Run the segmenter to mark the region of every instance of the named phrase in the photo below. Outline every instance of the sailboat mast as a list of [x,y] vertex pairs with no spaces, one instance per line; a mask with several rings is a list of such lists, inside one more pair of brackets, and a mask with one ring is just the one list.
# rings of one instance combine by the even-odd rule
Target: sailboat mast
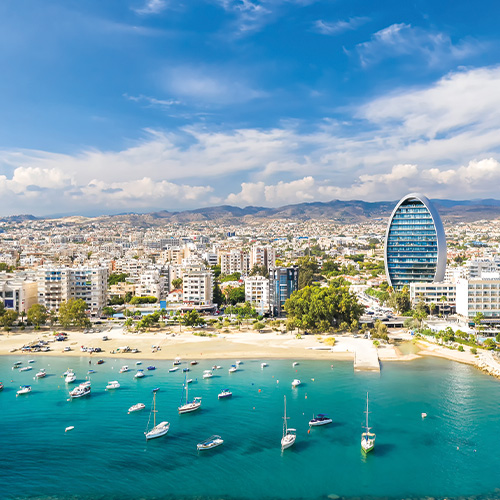
[[287,428],[286,405],[286,394],[284,397],[284,414],[283,421],[284,419],[283,430],[283,438],[286,434]]
[[369,430],[368,423],[368,412],[369,414],[368,407],[368,391],[367,394],[367,402],[366,413],[365,411],[366,415],[366,432],[370,431]]
[[155,405],[156,399],[156,392],[154,393],[153,404],[153,411],[154,423],[154,427],[156,427],[156,403]]

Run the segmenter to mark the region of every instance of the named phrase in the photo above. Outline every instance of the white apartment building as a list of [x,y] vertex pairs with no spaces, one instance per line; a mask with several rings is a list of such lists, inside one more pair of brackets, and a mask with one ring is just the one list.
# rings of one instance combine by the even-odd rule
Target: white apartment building
[[210,267],[218,264],[218,256],[216,252],[211,252],[207,251],[207,252],[202,253],[202,259],[206,261]]
[[107,288],[108,270],[103,267],[97,267],[93,268],[89,267],[72,268],[62,267],[42,267],[37,270],[38,296],[38,303],[42,304],[49,310],[58,311],[61,303],[70,299],[83,299],[86,303],[90,315],[96,317],[101,315],[102,309],[107,303]]
[[37,269],[36,276],[38,287],[38,303],[45,306],[49,310],[58,311],[61,303],[68,300],[69,296],[69,268],[61,267],[41,267]]
[[276,251],[274,247],[268,246],[260,246],[256,245],[252,247],[250,254],[250,270],[255,266],[265,266],[267,270],[275,267],[276,255]]
[[242,275],[248,275],[250,268],[250,258],[248,253],[242,250],[232,249],[232,250],[220,253],[220,257],[221,273],[226,275],[231,274],[238,272]]
[[168,295],[168,277],[161,274],[160,270],[156,269],[148,269],[141,274],[139,280],[139,284],[136,289],[136,295],[142,297],[149,296],[153,296],[162,301]]
[[430,282],[422,282],[420,283],[410,283],[410,299],[413,305],[416,305],[417,303],[422,301],[427,304],[433,303],[437,306],[440,306],[441,304],[454,305],[456,301],[456,284],[447,282],[438,282],[434,283]]
[[38,289],[37,282],[23,273],[8,274],[3,271],[0,275],[0,299],[3,303],[5,308],[17,311],[19,313],[23,311],[27,312],[30,307],[38,302]]
[[483,273],[482,278],[458,279],[456,287],[456,306],[457,314],[466,318],[473,318],[479,311],[484,314],[485,319],[492,318],[500,318],[500,273]]
[[245,301],[250,303],[262,314],[269,309],[269,279],[262,276],[250,276],[244,279],[245,289]]
[[102,308],[107,305],[108,293],[107,295],[108,281],[108,269],[104,267],[83,267],[79,268],[68,268],[69,280],[69,298],[74,299],[83,299],[87,305],[87,309],[92,317],[99,317],[102,312]]
[[468,278],[476,278],[481,277],[483,273],[500,272],[500,257],[492,257],[490,258],[486,257],[484,258],[479,258],[468,261],[466,264],[468,271]]
[[213,277],[211,271],[192,271],[183,274],[183,302],[185,305],[204,306],[212,306],[213,302]]

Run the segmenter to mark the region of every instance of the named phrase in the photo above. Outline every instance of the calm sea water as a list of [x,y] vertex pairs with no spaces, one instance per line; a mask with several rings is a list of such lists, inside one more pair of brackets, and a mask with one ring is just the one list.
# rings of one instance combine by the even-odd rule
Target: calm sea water
[[[228,375],[228,360],[200,362],[188,375],[198,381],[190,385],[190,395],[203,397],[201,412],[179,416],[176,410],[181,397],[184,373],[168,373],[171,362],[154,362],[158,369],[139,381],[133,378],[135,371],[117,374],[123,363],[134,368],[134,361],[114,359],[92,369],[92,396],[71,401],[61,375],[70,366],[83,381],[89,367],[87,358],[67,359],[37,356],[30,373],[10,369],[19,357],[0,358],[0,378],[6,386],[0,394],[0,499],[50,498],[55,499],[221,499],[312,499],[344,497],[394,498],[480,496],[487,498],[498,497],[500,485],[499,420],[500,383],[468,366],[437,359],[424,359],[412,362],[385,364],[381,374],[354,373],[350,362],[305,361],[293,369],[291,361],[269,360],[269,367],[261,369],[261,360],[245,360],[239,372]],[[171,422],[169,435],[146,443],[143,433],[147,425],[154,387],[161,387],[157,395],[158,419]],[[370,395],[370,419],[377,436],[375,451],[366,457],[359,451],[367,390]],[[287,395],[289,425],[298,429],[296,446],[281,454],[283,395]],[[195,444],[214,434],[220,434],[226,443],[215,450],[198,453]],[[335,424],[308,431],[308,422],[314,413],[329,413]],[[223,366],[212,379],[202,380],[202,372],[216,363]],[[15,397],[19,384],[32,384],[32,394]],[[218,401],[217,395],[223,387],[233,390],[233,399]],[[146,403],[146,410],[128,415],[127,408],[138,402]],[[119,380],[123,387],[113,392],[104,390],[108,380]],[[41,367],[51,375],[34,382],[33,377]],[[300,378],[304,385],[292,390],[292,379]],[[72,425],[75,429],[65,434],[65,427]],[[425,421],[421,417],[422,411],[429,413]]]

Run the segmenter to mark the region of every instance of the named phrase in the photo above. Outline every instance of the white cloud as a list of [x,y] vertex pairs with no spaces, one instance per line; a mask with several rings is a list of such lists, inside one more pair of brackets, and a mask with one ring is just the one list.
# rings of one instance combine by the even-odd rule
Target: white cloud
[[172,106],[181,104],[181,102],[177,100],[173,99],[160,99],[148,96],[143,95],[141,94],[137,96],[132,96],[125,93],[123,97],[128,100],[139,103],[145,103],[151,107],[169,108]]
[[330,22],[322,20],[317,20],[314,24],[314,30],[319,33],[325,35],[336,35],[350,30],[354,30],[369,21],[369,18],[365,17],[353,17],[346,20],[339,20],[334,22]]
[[206,105],[225,105],[245,102],[266,96],[265,92],[253,88],[244,78],[239,70],[209,67],[180,66],[166,69],[163,78],[163,83],[166,90],[175,95],[184,97]]
[[432,66],[439,66],[445,61],[459,61],[476,54],[483,49],[483,45],[472,39],[459,41],[455,45],[447,34],[436,32],[430,32],[418,27],[413,27],[408,24],[400,23],[391,25],[373,34],[371,40],[357,45],[356,48],[362,65],[376,64],[383,59],[404,56],[420,57],[425,64]]
[[168,6],[167,0],[146,0],[145,4],[142,7],[133,9],[137,14],[144,15],[149,15],[158,14],[164,11]]

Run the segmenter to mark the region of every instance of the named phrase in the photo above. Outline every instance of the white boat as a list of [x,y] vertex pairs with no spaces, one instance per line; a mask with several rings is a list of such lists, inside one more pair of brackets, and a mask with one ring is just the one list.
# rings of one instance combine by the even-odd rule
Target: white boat
[[85,384],[81,384],[73,389],[69,394],[72,399],[77,398],[79,398],[85,396],[90,395],[91,391],[91,389],[90,385],[88,385],[84,383]]
[[301,381],[298,379],[294,379],[292,383],[292,387],[295,388],[299,386],[300,384],[301,386]]
[[28,366],[21,368],[20,371],[21,372],[29,371],[33,369],[32,368],[31,366]]
[[238,366],[243,363],[239,360],[237,362],[236,360],[236,365]]
[[76,376],[73,372],[69,372],[66,376],[65,379],[65,383],[71,383],[75,381],[76,380]]
[[16,362],[15,362],[13,366],[13,369],[18,369],[22,364],[22,362],[20,361]]
[[203,379],[213,378],[213,374],[211,370],[205,370],[203,374]]
[[[189,401],[188,396],[188,385],[185,379],[184,387],[185,388],[185,394],[183,389],[183,394],[181,400],[181,404],[178,408],[179,415],[180,414],[192,412],[198,410],[201,406],[201,397],[194,397],[193,401]],[[185,396],[185,401],[183,400]]]
[[169,369],[169,372],[175,372],[179,370],[179,367],[177,366],[174,367]]
[[136,374],[135,373],[134,378],[141,378],[145,377],[144,371],[141,369],[142,370],[138,370]]
[[70,431],[74,429],[74,426],[69,426],[65,428],[65,432],[66,432]]
[[45,370],[46,369],[39,369],[41,370],[37,373],[36,373],[35,377],[38,378],[44,378],[47,374]]
[[136,365],[140,365],[143,363],[140,361],[136,361],[135,365],[136,363]]
[[91,381],[89,380],[86,381],[80,384],[81,387],[90,387],[91,385]]
[[297,362],[293,362],[292,366],[294,367],[300,364]]
[[423,412],[421,414],[422,419],[426,418],[428,416],[427,413]]
[[284,401],[283,434],[281,441],[281,449],[282,451],[290,447],[295,443],[296,437],[296,429],[288,428],[287,423],[287,419],[290,418],[286,416],[286,396],[284,396]]
[[[153,405],[148,423],[148,426],[145,433],[146,440],[157,438],[165,435],[168,433],[170,425],[169,422],[166,421],[160,422],[157,426],[156,421],[156,412],[157,414],[156,405],[156,391],[153,391]],[[148,431],[150,420],[153,414],[153,428]]]
[[138,403],[132,406],[128,409],[128,413],[130,413],[140,411],[144,409],[145,407],[146,406],[142,403]]
[[69,369],[67,370],[61,375],[66,376],[70,374],[73,373],[73,369]]
[[176,357],[173,363],[174,366],[177,366],[181,364],[181,362],[180,357]]
[[218,399],[220,399],[232,397],[232,392],[227,389],[223,389],[218,395]]
[[29,365],[30,364],[35,362],[35,360],[33,359],[29,360],[28,361]]
[[228,373],[233,373],[237,371],[237,369],[238,369],[236,365],[231,365],[231,366],[228,371],[230,372]]
[[124,365],[124,367],[123,365],[119,371],[119,373],[124,373],[129,371],[129,367],[126,365]]
[[27,394],[31,392],[31,386],[27,385],[23,385],[25,386],[20,386],[20,388],[17,392],[17,395],[22,395]]
[[120,385],[118,381],[109,381],[106,387],[106,390],[111,390],[120,388]]
[[366,418],[365,432],[362,433],[361,440],[361,446],[363,453],[368,453],[374,449],[376,434],[370,432],[371,429],[368,424],[368,413],[369,415],[368,406],[368,394],[367,392],[366,412],[365,410]]
[[309,422],[309,426],[320,426],[329,424],[333,422],[332,419],[325,414],[318,414],[317,416],[312,418]]
[[214,365],[212,368],[212,370],[217,370],[222,369],[222,366],[218,365]]
[[186,382],[188,384],[193,382],[193,379],[189,378],[191,379],[187,379]]
[[223,444],[223,440],[220,436],[216,435],[215,435],[202,442],[197,444],[197,450],[199,451],[211,449],[219,446]]
[[265,362],[262,362],[261,364],[261,368],[264,368],[268,366],[269,365]]

